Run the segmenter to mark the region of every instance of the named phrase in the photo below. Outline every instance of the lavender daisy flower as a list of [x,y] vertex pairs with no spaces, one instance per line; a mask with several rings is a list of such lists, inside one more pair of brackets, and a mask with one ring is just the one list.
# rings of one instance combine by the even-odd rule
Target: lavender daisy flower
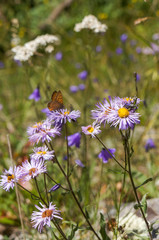
[[74,161],[76,162],[75,163],[79,166],[83,168],[86,166],[78,159]]
[[35,161],[34,159],[31,159],[30,163],[27,159],[26,161],[22,163],[21,170],[21,174],[20,178],[24,181],[28,181],[32,179],[33,178],[37,177],[38,175],[43,173],[47,171],[46,166],[44,164],[44,160]]
[[121,35],[120,38],[121,42],[124,43],[125,43],[128,37],[127,34],[125,34],[125,33]]
[[44,226],[47,225],[49,227],[51,227],[51,223],[52,219],[57,218],[62,220],[62,218],[60,216],[60,211],[56,209],[55,205],[52,205],[52,202],[49,203],[49,207],[48,208],[40,202],[41,207],[40,207],[36,205],[34,206],[39,210],[37,211],[33,211],[31,218],[31,222],[32,222],[34,228],[37,228],[40,233],[42,232]]
[[50,112],[51,111],[47,108],[45,108],[40,111],[44,113],[45,113],[47,117],[49,116]]
[[82,132],[86,135],[91,135],[92,137],[96,137],[94,136],[98,134],[102,131],[98,128],[100,128],[100,125],[95,123],[94,121],[92,125],[84,126],[80,127],[82,128]]
[[41,97],[40,93],[39,88],[36,88],[33,92],[28,98],[29,99],[34,99],[35,101],[39,101]]
[[80,146],[81,134],[77,132],[78,133],[76,133],[72,135],[68,136],[68,146],[72,146],[75,145],[78,149]]
[[109,113],[107,120],[107,122],[111,124],[111,126],[117,127],[119,124],[119,130],[125,130],[129,128],[133,129],[135,125],[140,123],[139,116],[140,118],[140,114],[133,111],[129,110],[126,108],[124,103],[120,102],[116,105],[115,109],[111,109],[111,111]]
[[57,52],[55,56],[55,58],[57,61],[61,61],[63,57],[63,56],[62,52]]
[[123,53],[123,49],[120,47],[119,46],[116,50],[116,54],[119,55],[121,55]]
[[13,167],[10,167],[9,170],[7,170],[5,169],[3,173],[3,175],[1,175],[0,183],[0,187],[2,187],[5,191],[9,191],[11,187],[11,189],[13,189],[15,185],[15,182],[19,182],[18,181],[20,177],[21,171],[19,165],[18,167],[14,167],[14,170]]
[[156,146],[153,140],[154,139],[149,138],[146,142],[145,147],[144,145],[145,149],[146,153],[147,152],[151,149],[156,148]]
[[50,192],[56,191],[56,190],[60,188],[61,185],[59,184],[57,184],[53,186],[49,191]]
[[79,84],[78,86],[79,90],[83,91],[84,89],[85,91],[85,84]]
[[58,110],[50,112],[50,114],[49,118],[51,121],[55,121],[56,124],[66,124],[67,120],[69,122],[71,122],[71,120],[76,121],[76,119],[80,117],[80,113],[81,114],[79,110],[75,111],[76,110],[71,111],[71,112],[66,109],[59,109],[61,110],[57,111]]
[[39,123],[36,123],[32,126],[27,128],[27,133],[30,137],[31,136],[34,134],[39,132],[41,128],[42,124],[42,122],[37,122]]
[[54,155],[54,151],[52,150],[53,151],[48,151],[48,149],[45,145],[44,147],[37,147],[33,149],[34,153],[29,156],[32,158],[36,161],[41,160],[39,159],[44,160],[49,160],[53,159]]
[[[113,149],[109,149],[108,148],[109,152],[105,149],[104,149],[99,153],[98,157],[103,160],[103,163],[107,163],[109,158],[111,159],[113,155],[114,158],[114,154],[116,151],[116,149],[112,148]],[[112,156],[110,154],[111,152]]]
[[78,78],[80,78],[82,80],[86,80],[87,76],[88,76],[88,72],[85,70],[83,71],[78,74]]
[[60,130],[59,126],[55,125],[56,126],[52,126],[52,124],[47,118],[42,124],[38,132],[35,133],[31,135],[29,135],[29,138],[30,142],[34,144],[35,143],[39,143],[40,140],[42,143],[46,141],[46,139],[49,143],[52,139],[50,138],[54,137],[53,138],[57,135],[60,135]]
[[119,101],[119,98],[115,98],[113,101],[109,95],[108,99],[109,97],[109,102],[105,99],[103,99],[102,103],[98,102],[100,103],[96,104],[97,109],[91,111],[92,115],[92,118],[96,120],[97,122],[101,124],[102,122],[105,126],[105,124],[107,121],[108,115],[111,109],[114,109],[115,106],[117,101]]
[[73,94],[74,93],[78,92],[79,89],[78,86],[72,85],[71,87],[70,85],[70,90]]

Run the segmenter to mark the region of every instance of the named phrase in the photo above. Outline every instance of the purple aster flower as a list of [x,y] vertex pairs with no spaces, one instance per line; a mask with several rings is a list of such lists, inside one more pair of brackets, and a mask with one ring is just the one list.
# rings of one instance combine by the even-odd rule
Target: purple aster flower
[[28,181],[32,179],[33,178],[37,177],[38,175],[43,173],[46,172],[47,172],[46,166],[44,165],[44,161],[42,160],[36,161],[33,159],[32,158],[30,162],[27,160],[23,162],[22,163],[21,170],[21,174],[20,178],[24,181]]
[[78,86],[79,90],[83,91],[84,89],[85,91],[85,84],[79,84]]
[[97,53],[102,51],[102,47],[99,45],[97,46],[96,47],[96,51]]
[[57,184],[53,186],[49,191],[50,192],[56,191],[56,190],[60,188],[61,185],[59,184]]
[[71,112],[66,109],[59,109],[61,110],[57,111],[58,110],[50,112],[50,114],[49,118],[51,121],[55,121],[56,124],[66,124],[67,120],[69,122],[71,122],[71,120],[76,121],[77,118],[79,118],[81,113],[79,113],[81,112],[77,110],[76,112],[75,110],[71,111]]
[[140,47],[136,47],[136,51],[139,55],[142,51],[142,48]]
[[125,34],[125,33],[121,35],[120,38],[121,42],[124,43],[125,43],[128,37],[127,34]]
[[100,125],[95,123],[94,121],[92,125],[84,126],[80,127],[82,128],[82,132],[86,135],[91,135],[92,137],[96,137],[94,136],[98,134],[102,131],[98,128],[100,128]]
[[0,63],[0,69],[4,68],[4,64],[1,60]]
[[29,99],[34,99],[35,101],[39,101],[41,97],[40,93],[39,88],[36,88],[33,92],[28,98]]
[[[103,163],[107,163],[109,158],[111,159],[113,155],[114,158],[114,154],[116,151],[116,149],[112,148],[113,149],[109,149],[108,148],[109,152],[105,149],[104,149],[99,153],[98,157],[103,160]],[[110,154],[111,152],[112,156]]]
[[55,58],[57,61],[61,61],[63,57],[63,55],[61,51],[60,51],[56,53]]
[[54,156],[54,152],[53,150],[51,151],[50,152],[46,146],[43,147],[37,147],[33,149],[34,153],[33,153],[29,156],[34,159],[36,161],[41,160],[39,159],[44,160],[52,160]]
[[116,50],[116,54],[119,55],[121,55],[123,53],[123,49],[120,47],[119,46]]
[[49,207],[48,208],[40,202],[41,207],[40,207],[36,205],[34,206],[39,210],[37,211],[33,211],[31,218],[31,222],[32,222],[34,228],[37,228],[40,233],[42,232],[44,226],[47,225],[49,227],[51,227],[51,223],[52,219],[57,218],[62,220],[62,218],[60,216],[60,211],[56,209],[55,205],[52,205],[52,202],[49,203]]
[[76,162],[75,163],[79,166],[83,168],[86,166],[78,159],[74,161]]
[[88,76],[88,72],[85,70],[83,71],[78,74],[78,78],[80,78],[82,80],[86,80],[87,76]]
[[105,125],[107,121],[108,116],[111,109],[114,109],[115,106],[117,101],[119,101],[119,98],[115,98],[113,101],[109,95],[109,102],[105,99],[103,99],[102,103],[98,102],[100,103],[96,104],[96,109],[91,111],[92,115],[92,118],[96,120],[97,122],[101,124],[102,122]]
[[78,92],[79,89],[78,86],[72,85],[71,87],[70,85],[70,90],[73,94],[74,93]]
[[39,123],[36,123],[32,126],[27,128],[27,132],[29,136],[33,136],[32,135],[39,132],[41,128],[42,124],[42,122],[37,122]]
[[119,124],[119,130],[125,130],[129,128],[133,129],[135,125],[140,123],[139,116],[140,118],[140,114],[130,110],[127,109],[129,108],[126,108],[124,103],[122,101],[118,103],[114,109],[111,109],[108,115],[107,122],[111,124],[111,126],[117,127]]
[[1,175],[0,183],[0,187],[4,189],[6,191],[10,191],[10,187],[11,188],[13,189],[15,185],[15,182],[19,182],[18,181],[20,177],[21,171],[19,165],[18,167],[14,167],[14,170],[13,167],[10,167],[9,170],[7,170],[5,169],[3,173],[3,175]]
[[68,145],[71,146],[75,145],[78,149],[80,146],[81,134],[77,132],[78,133],[76,133],[72,135],[68,136]]
[[154,139],[149,138],[146,142],[145,147],[144,145],[145,149],[146,153],[147,152],[151,149],[156,148],[156,146],[153,140]]
[[59,126],[55,125],[54,127],[52,124],[47,118],[42,124],[40,127],[39,131],[32,134],[32,136],[30,133],[29,138],[30,142],[34,144],[35,143],[39,143],[39,141],[45,142],[47,140],[49,143],[52,139],[50,138],[54,137],[53,138],[57,135],[60,135],[60,130]]

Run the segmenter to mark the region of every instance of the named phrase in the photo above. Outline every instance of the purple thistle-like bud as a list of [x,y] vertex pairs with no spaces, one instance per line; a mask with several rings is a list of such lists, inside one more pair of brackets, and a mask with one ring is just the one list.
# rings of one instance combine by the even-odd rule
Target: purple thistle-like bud
[[28,98],[29,99],[34,99],[35,101],[39,101],[41,97],[40,92],[38,86]]

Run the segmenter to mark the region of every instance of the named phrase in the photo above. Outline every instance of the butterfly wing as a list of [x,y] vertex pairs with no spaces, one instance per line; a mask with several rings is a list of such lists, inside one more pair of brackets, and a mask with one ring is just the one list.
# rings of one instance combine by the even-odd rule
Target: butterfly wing
[[54,91],[51,98],[52,101],[48,103],[48,109],[51,111],[59,110],[59,109],[63,108],[63,97],[61,91]]

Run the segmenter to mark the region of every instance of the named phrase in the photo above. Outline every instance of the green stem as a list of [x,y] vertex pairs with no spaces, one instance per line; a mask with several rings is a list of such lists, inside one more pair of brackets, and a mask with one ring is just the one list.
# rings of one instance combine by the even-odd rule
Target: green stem
[[22,188],[22,189],[26,191],[33,196],[38,200],[41,199],[39,197],[32,193],[28,190],[18,183],[16,184]]
[[136,188],[134,182],[131,169],[130,155],[130,151],[129,144],[127,141],[127,147],[126,145],[127,150],[127,154],[128,166],[128,171],[131,183],[135,197],[138,203],[138,205],[139,207],[144,220],[147,227],[148,233],[149,231],[150,240],[152,240],[152,237],[148,222],[145,216],[143,209],[142,209],[140,201],[138,197]]
[[47,188],[46,179],[46,173],[44,173],[44,181],[45,189],[47,201],[48,205],[49,204],[49,200]]
[[68,139],[67,126],[67,122],[65,125],[65,135],[66,139],[67,153],[67,177],[69,177],[69,171],[70,165],[69,156],[69,152]]

